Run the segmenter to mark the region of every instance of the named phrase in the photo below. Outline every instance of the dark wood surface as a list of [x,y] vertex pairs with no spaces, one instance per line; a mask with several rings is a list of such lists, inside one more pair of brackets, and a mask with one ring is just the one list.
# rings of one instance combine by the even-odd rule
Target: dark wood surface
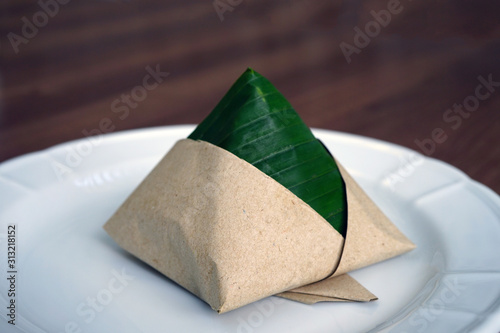
[[[411,148],[456,166],[474,179],[500,193],[500,87],[494,87],[474,111],[451,114],[454,104],[473,103],[480,76],[500,83],[500,4],[496,1],[442,1],[402,0],[397,7],[394,0],[348,1],[300,1],[220,0],[215,4],[234,4],[220,19],[212,1],[90,1],[72,0],[59,7],[56,14],[46,20],[37,1],[5,0],[0,3],[1,55],[0,82],[0,161],[84,136],[85,130],[99,129],[102,119],[110,119],[113,132],[135,128],[200,122],[245,69],[251,67],[270,79],[289,100],[309,126],[347,132],[388,141]],[[122,94],[130,94],[137,85],[142,86],[147,66],[169,73],[157,87],[149,91],[143,100],[129,106],[120,101]],[[371,37],[352,54],[348,63],[340,45],[354,45],[355,26],[364,31],[367,23]],[[428,139],[441,128],[444,133],[438,134],[434,151],[423,151],[414,141]],[[371,11],[387,10],[388,6],[394,11],[389,22],[374,24]],[[40,26],[36,34],[23,26],[35,19]],[[481,87],[478,92],[484,96],[488,91]]]

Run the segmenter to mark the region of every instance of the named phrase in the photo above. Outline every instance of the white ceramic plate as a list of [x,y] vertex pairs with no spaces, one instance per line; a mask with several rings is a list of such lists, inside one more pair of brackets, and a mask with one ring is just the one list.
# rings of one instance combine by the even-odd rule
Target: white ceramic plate
[[[268,298],[222,315],[215,313],[205,303],[157,272],[120,249],[102,229],[103,224],[176,141],[188,135],[194,126],[175,126],[124,132],[71,142],[11,160],[0,165],[0,297],[1,332],[132,332],[368,332],[467,332],[473,330],[498,333],[500,325],[500,198],[492,191],[468,178],[461,172],[439,161],[421,156],[408,149],[371,139],[323,130],[314,130],[317,135],[396,225],[419,246],[416,250],[396,258],[353,272],[354,277],[379,297],[378,301],[367,303],[321,303],[311,306],[275,297]],[[7,230],[12,223],[16,225],[15,291],[16,317],[15,326],[6,323],[10,303],[7,259]]]

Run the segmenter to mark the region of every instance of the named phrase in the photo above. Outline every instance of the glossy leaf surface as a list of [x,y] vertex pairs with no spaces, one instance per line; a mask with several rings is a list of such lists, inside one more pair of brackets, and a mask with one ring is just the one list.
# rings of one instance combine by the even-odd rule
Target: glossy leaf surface
[[337,166],[331,155],[315,137],[286,99],[267,79],[249,68],[234,84],[214,109],[189,136],[190,139],[206,141],[225,149],[250,163],[280,183],[312,207],[336,229],[341,235],[345,236],[347,217],[345,186]]

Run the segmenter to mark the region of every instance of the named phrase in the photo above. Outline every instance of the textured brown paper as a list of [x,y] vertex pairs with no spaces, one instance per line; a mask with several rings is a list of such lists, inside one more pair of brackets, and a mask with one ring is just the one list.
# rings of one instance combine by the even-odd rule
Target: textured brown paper
[[309,206],[280,184],[251,165],[225,150],[206,142],[185,139],[178,142],[153,170],[103,227],[120,246],[158,270],[207,302],[218,312],[225,312],[265,297],[301,287],[282,297],[302,299],[306,302],[327,298],[331,300],[368,300],[376,298],[352,278],[341,274],[410,250],[413,246],[378,209],[342,168],[340,168],[346,183],[349,219],[345,246],[342,236]]
[[370,301],[375,300],[378,298],[370,292],[355,280],[347,274],[342,274],[344,275],[337,276],[324,280],[320,283],[315,283],[301,287],[282,293],[275,295],[308,304],[312,304],[323,301]]
[[[348,225],[346,237],[340,263],[332,277],[302,288],[290,290],[290,293],[301,293],[299,301],[311,304],[322,300],[314,296],[330,297],[340,299],[348,299],[354,301],[370,301],[378,298],[349,276],[349,288],[346,284],[348,275],[346,273],[415,249],[415,245],[402,234],[373,202],[338,161],[336,161],[346,186],[346,193],[348,205]],[[298,300],[296,295],[289,295],[286,291],[278,296]],[[345,277],[341,285],[332,284],[330,280],[335,280],[343,276]],[[349,293],[343,293],[349,289]]]

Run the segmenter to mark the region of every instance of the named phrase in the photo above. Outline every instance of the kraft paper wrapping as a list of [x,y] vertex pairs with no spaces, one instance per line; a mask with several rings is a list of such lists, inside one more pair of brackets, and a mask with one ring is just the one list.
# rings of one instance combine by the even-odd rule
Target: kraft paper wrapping
[[273,294],[307,303],[346,300],[367,301],[377,298],[345,273],[411,250],[414,246],[382,213],[339,164],[346,185],[348,206],[348,226],[345,244],[342,236],[313,209],[280,184],[250,164],[225,150],[206,142],[186,139],[178,141],[103,227],[109,235],[124,249],[153,267],[208,303],[216,311],[223,313]]
[[279,294],[278,296],[310,304],[322,301],[337,301],[341,299],[356,301],[370,301],[378,298],[345,273],[382,261],[414,249],[415,245],[399,231],[353,179],[340,163],[336,161],[346,186],[348,225],[344,247],[340,262],[333,275],[329,278],[310,285]]

